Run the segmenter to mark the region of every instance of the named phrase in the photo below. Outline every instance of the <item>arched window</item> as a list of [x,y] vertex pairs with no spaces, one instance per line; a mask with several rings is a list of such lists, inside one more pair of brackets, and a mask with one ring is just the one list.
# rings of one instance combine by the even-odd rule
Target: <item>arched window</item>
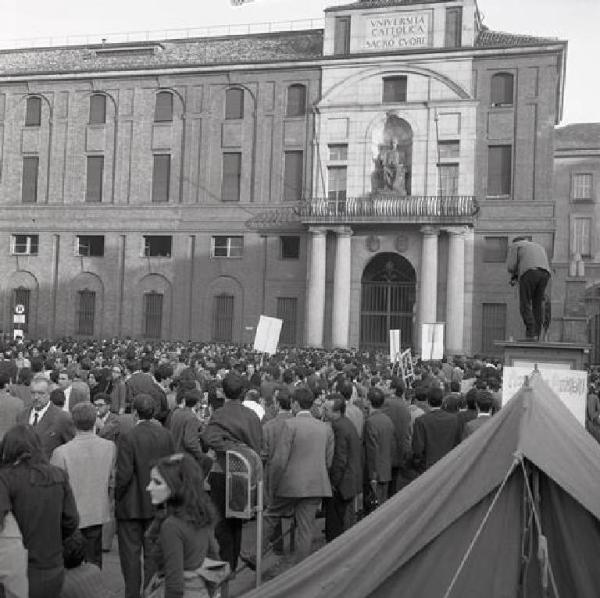
[[31,96],[27,98],[26,109],[25,126],[40,126],[41,122],[41,98],[37,96]]
[[287,102],[286,117],[292,117],[303,116],[306,112],[306,86],[299,84],[294,84],[289,86],[287,92]]
[[231,88],[226,90],[225,105],[225,119],[231,120],[232,119],[242,119],[244,114],[244,90],[240,88]]
[[514,76],[509,73],[497,73],[492,76],[491,81],[491,106],[513,106],[514,82]]
[[102,94],[94,94],[90,96],[89,124],[104,124],[106,121],[106,96]]
[[155,122],[171,122],[173,119],[173,93],[166,91],[162,91],[156,94],[155,114],[154,119]]

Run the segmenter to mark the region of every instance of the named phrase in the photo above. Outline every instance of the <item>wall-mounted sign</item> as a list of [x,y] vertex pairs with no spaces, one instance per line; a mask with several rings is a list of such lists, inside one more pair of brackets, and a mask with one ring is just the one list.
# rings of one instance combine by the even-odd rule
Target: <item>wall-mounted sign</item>
[[387,13],[376,15],[371,15],[364,17],[364,33],[363,50],[370,51],[387,51],[424,47],[428,47],[432,44],[431,11],[408,11],[404,12]]

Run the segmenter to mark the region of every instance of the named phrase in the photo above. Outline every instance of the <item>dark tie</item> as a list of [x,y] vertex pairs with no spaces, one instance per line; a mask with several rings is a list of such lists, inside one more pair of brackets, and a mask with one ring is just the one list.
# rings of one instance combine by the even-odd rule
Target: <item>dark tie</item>
[[34,411],[34,415],[33,426],[35,427],[38,423],[39,417],[39,413],[36,411]]

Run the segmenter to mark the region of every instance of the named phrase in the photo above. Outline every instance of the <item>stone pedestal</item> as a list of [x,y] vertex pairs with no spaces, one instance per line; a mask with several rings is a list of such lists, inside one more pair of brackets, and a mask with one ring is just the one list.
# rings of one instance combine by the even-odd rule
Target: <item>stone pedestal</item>
[[525,366],[532,367],[536,364],[548,364],[566,369],[586,370],[588,365],[591,345],[583,343],[553,342],[543,342],[495,341],[495,345],[504,348],[504,366]]

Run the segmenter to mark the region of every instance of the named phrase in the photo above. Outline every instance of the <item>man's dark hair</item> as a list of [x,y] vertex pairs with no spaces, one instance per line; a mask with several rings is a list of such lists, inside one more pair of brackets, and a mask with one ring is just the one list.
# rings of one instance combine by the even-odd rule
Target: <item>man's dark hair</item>
[[215,387],[210,387],[208,391],[208,404],[214,411],[222,407],[223,407],[225,401],[224,397],[219,395]]
[[280,409],[284,410],[289,411],[291,407],[291,397],[289,392],[287,388],[279,389],[276,400],[278,404]]
[[415,400],[418,401],[423,402],[427,401],[428,396],[428,392],[426,387],[424,386],[417,386],[415,389],[415,394],[414,392]]
[[149,420],[153,418],[155,410],[155,404],[153,398],[149,394],[141,393],[134,397],[133,405],[133,409],[137,412],[139,419],[144,420]]
[[459,382],[454,380],[450,382],[450,391],[453,392],[457,393],[460,392],[461,386]]
[[202,393],[196,389],[192,389],[194,390],[189,390],[185,391],[183,396],[185,403],[185,407],[191,408],[197,405],[201,401],[202,397]]
[[403,398],[405,393],[406,389],[404,382],[401,380],[399,380],[395,382],[395,395],[399,398]]
[[37,357],[33,357],[30,361],[31,365],[31,369],[34,374],[42,372],[44,368],[44,362],[42,357],[36,356]]
[[467,406],[467,409],[471,410],[475,410],[476,408],[476,401],[478,393],[478,391],[476,388],[472,388],[466,393],[465,397]]
[[154,374],[156,380],[159,382],[173,376],[173,367],[169,364],[161,364],[156,370]]
[[82,431],[88,431],[92,430],[97,418],[97,413],[94,405],[88,402],[82,402],[77,404],[73,407],[71,415],[76,429]]
[[373,408],[377,409],[382,407],[385,399],[385,395],[381,389],[376,387],[371,387],[367,394],[367,398],[370,402]]
[[7,384],[9,384],[11,379],[9,374],[8,371],[0,371],[0,389],[4,389]]
[[489,413],[492,408],[494,403],[492,394],[488,391],[480,391],[477,393],[476,400],[477,407],[481,413]]
[[290,369],[287,369],[283,372],[282,379],[285,384],[291,384],[294,380],[294,371]]
[[334,393],[327,399],[333,401],[333,405],[332,406],[333,412],[340,413],[343,417],[346,412],[346,400],[342,395],[338,393]]
[[228,373],[223,380],[222,385],[224,393],[227,399],[232,400],[241,400],[245,389],[245,385],[243,380],[238,374],[232,373]]
[[337,393],[341,394],[344,399],[349,400],[352,398],[354,387],[351,381],[344,379],[341,384],[338,384],[337,389]]
[[63,390],[59,388],[56,388],[50,392],[50,401],[58,407],[63,408],[66,400]]
[[303,387],[301,387],[294,390],[292,397],[293,401],[297,402],[302,410],[309,410],[312,408],[314,401],[314,396],[310,389]]
[[443,392],[441,388],[434,387],[429,389],[428,396],[428,401],[431,407],[441,407],[443,400]]
[[153,363],[151,359],[144,357],[146,358],[142,358],[140,367],[142,372],[146,373],[150,372],[152,367]]

